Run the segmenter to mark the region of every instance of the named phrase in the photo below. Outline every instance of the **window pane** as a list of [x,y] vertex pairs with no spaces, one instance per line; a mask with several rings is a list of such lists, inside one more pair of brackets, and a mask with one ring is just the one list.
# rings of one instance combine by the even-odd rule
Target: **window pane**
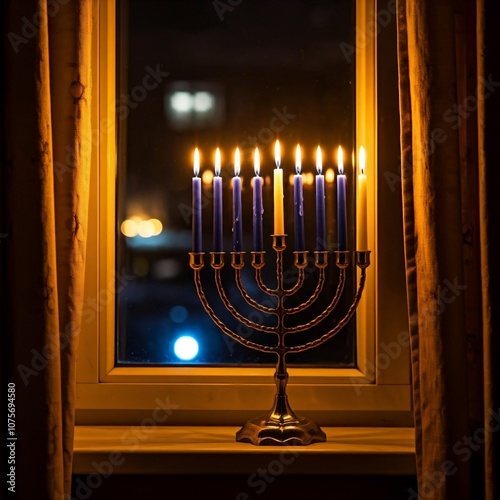
[[[242,277],[250,295],[260,302],[269,303],[270,299],[257,288],[249,258],[252,247],[252,204],[253,150],[259,146],[264,187],[264,235],[267,262],[262,275],[270,287],[275,285],[275,254],[272,248],[274,143],[279,138],[282,147],[287,243],[284,265],[286,286],[293,285],[297,272],[293,265],[294,230],[292,177],[295,172],[295,146],[301,143],[304,180],[304,205],[306,244],[312,259],[315,248],[315,152],[318,145],[322,146],[326,191],[328,250],[337,250],[336,211],[336,182],[328,177],[337,170],[336,150],[342,145],[347,178],[349,248],[354,248],[354,174],[351,158],[354,147],[354,60],[347,60],[341,47],[354,46],[354,2],[307,0],[246,1],[233,6],[226,2],[183,0],[131,0],[119,3],[119,53],[117,117],[118,129],[117,273],[125,272],[136,277],[117,289],[117,363],[123,365],[230,365],[275,364],[274,356],[245,348],[225,336],[204,312],[196,293],[188,258],[191,250],[191,185],[194,147],[200,148],[203,195],[203,250],[207,252],[202,277],[207,297],[220,318],[235,331],[256,342],[274,346],[275,336],[243,328],[226,310],[218,296],[208,254],[212,249],[212,183],[215,147],[221,147],[224,215],[224,250],[232,251],[231,181],[236,146],[242,151],[243,244],[247,255]],[[355,366],[355,318],[338,335],[320,347],[288,358],[290,365]],[[286,337],[291,346],[315,339],[341,319],[354,298],[355,268],[350,266],[342,301],[329,318],[310,331]],[[228,253],[222,274],[227,294],[236,309],[259,324],[274,325],[277,319],[251,311],[238,291]],[[310,322],[332,300],[339,278],[332,253],[325,288],[314,307],[287,319],[288,326]],[[287,303],[292,307],[305,301],[315,289],[318,273],[310,263],[302,290]],[[188,361],[174,348],[177,338],[191,336],[198,342],[198,353]]]

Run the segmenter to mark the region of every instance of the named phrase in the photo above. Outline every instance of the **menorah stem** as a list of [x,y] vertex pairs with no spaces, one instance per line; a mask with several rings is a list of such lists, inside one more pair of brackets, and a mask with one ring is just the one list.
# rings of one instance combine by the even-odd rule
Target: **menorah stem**
[[308,445],[312,443],[326,441],[326,436],[319,426],[310,420],[296,415],[289,405],[286,390],[289,375],[286,366],[286,354],[288,349],[285,345],[285,328],[283,322],[285,314],[284,300],[286,295],[283,277],[283,253],[285,249],[285,243],[284,236],[274,236],[273,247],[276,252],[276,263],[277,285],[276,291],[277,303],[276,312],[278,319],[276,330],[278,341],[276,352],[278,356],[274,378],[276,385],[276,393],[273,407],[268,413],[259,418],[248,421],[236,434],[236,441],[247,442],[257,445]]
[[275,406],[272,411],[272,413],[278,415],[282,420],[287,415],[294,415],[288,403],[288,398],[286,392],[287,385],[289,376],[287,370],[285,358],[285,353],[281,352],[278,352],[278,359],[274,378],[277,390],[275,398]]
[[277,389],[273,406],[269,412],[258,418],[249,421],[236,433],[236,440],[240,442],[247,442],[257,445],[308,445],[313,443],[326,441],[326,435],[319,426],[309,419],[296,415],[290,407],[286,390],[288,375],[285,358],[286,352],[279,350],[274,378]]

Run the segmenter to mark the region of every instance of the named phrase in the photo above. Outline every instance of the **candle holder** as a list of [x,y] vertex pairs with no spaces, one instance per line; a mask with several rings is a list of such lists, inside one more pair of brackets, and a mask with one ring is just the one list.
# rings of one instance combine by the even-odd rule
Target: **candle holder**
[[247,327],[277,336],[277,346],[264,346],[243,337],[234,332],[217,316],[207,300],[202,286],[201,271],[204,266],[204,252],[190,252],[190,265],[194,272],[194,280],[198,296],[205,310],[217,326],[228,336],[246,347],[262,352],[272,352],[278,356],[274,378],[277,390],[273,406],[270,411],[258,418],[250,420],[236,433],[236,441],[251,443],[255,445],[308,445],[313,443],[326,441],[326,435],[315,422],[295,414],[289,405],[286,390],[288,379],[286,357],[287,353],[300,353],[321,345],[342,330],[354,314],[361,298],[366,279],[366,269],[370,264],[370,251],[355,251],[355,265],[361,270],[358,287],[353,301],[345,315],[335,326],[317,338],[301,345],[287,347],[285,340],[287,335],[308,330],[314,327],[330,315],[337,305],[343,292],[346,279],[346,270],[350,264],[351,251],[335,251],[336,265],[339,269],[339,280],[335,294],[332,300],[319,315],[309,322],[291,327],[285,325],[285,316],[300,313],[313,304],[320,295],[324,287],[329,255],[327,251],[316,251],[314,262],[319,274],[316,288],[307,300],[295,307],[285,307],[286,298],[295,295],[302,286],[305,279],[305,270],[308,264],[308,251],[294,251],[294,264],[298,271],[297,282],[290,288],[284,289],[283,256],[286,246],[286,235],[273,235],[273,248],[276,254],[276,265],[277,287],[272,289],[265,284],[262,275],[262,270],[265,265],[265,252],[251,252],[257,286],[267,295],[275,297],[277,303],[271,307],[262,305],[248,294],[242,280],[245,252],[231,252],[231,265],[234,269],[236,285],[248,305],[262,313],[277,316],[277,323],[274,327],[255,323],[244,316],[233,306],[224,289],[221,272],[224,266],[224,252],[210,252],[211,266],[214,270],[216,286],[221,299],[226,308],[237,320]]

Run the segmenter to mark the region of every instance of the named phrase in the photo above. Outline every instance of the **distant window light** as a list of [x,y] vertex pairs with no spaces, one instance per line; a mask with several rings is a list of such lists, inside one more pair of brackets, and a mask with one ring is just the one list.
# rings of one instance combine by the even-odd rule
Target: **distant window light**
[[177,91],[170,95],[170,105],[173,111],[179,113],[188,113],[193,111],[197,113],[205,113],[214,108],[215,96],[209,92],[203,91],[192,94],[184,91]]
[[194,95],[194,110],[197,112],[203,113],[208,111],[214,107],[215,98],[211,93],[207,92],[196,92]]
[[130,219],[124,220],[121,225],[121,230],[124,235],[125,236],[131,238],[137,236],[138,232],[138,226],[136,221]]
[[123,235],[129,238],[133,238],[140,235],[143,238],[149,238],[153,236],[157,236],[163,231],[163,226],[160,220],[154,218],[152,219],[144,220],[139,217],[133,217],[122,222],[121,227],[121,231]]
[[170,310],[170,318],[173,322],[178,323],[183,323],[188,317],[188,311],[185,306],[177,305]]
[[221,85],[210,82],[197,82],[180,81],[174,82],[167,86],[165,97],[165,112],[170,128],[177,130],[186,130],[212,127],[220,125],[224,119],[224,92]]
[[168,279],[174,279],[178,277],[182,271],[182,267],[180,262],[176,259],[169,258],[165,259],[161,259],[154,263],[152,271],[152,274],[155,279],[163,280]]
[[213,180],[214,174],[212,170],[205,170],[202,174],[202,180],[203,184],[208,186],[212,184]]
[[173,111],[179,113],[187,113],[193,111],[193,106],[194,98],[192,94],[188,92],[178,91],[173,93],[170,97],[170,105]]

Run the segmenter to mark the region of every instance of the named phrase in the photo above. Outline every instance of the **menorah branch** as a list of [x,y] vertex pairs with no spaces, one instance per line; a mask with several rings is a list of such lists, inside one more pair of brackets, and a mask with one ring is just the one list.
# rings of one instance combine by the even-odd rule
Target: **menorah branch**
[[268,295],[277,297],[279,294],[279,288],[274,289],[267,286],[263,281],[261,269],[256,269],[255,272],[255,276],[256,282],[260,290]]
[[337,306],[343,292],[345,285],[345,270],[341,269],[339,278],[339,282],[337,287],[336,292],[330,304],[317,316],[311,321],[307,323],[293,327],[289,327],[285,328],[287,334],[291,333],[295,333],[307,330],[317,325],[327,317],[331,314],[331,313]]
[[312,305],[318,298],[320,294],[323,289],[325,281],[325,274],[324,269],[320,269],[319,272],[318,281],[315,289],[311,296],[305,301],[297,306],[293,307],[286,307],[285,311],[287,315],[290,315],[302,312]]
[[252,329],[268,333],[276,333],[276,328],[272,326],[267,326],[253,322],[238,312],[236,308],[232,305],[226,293],[222,282],[220,269],[215,269],[215,279],[218,292],[223,303],[229,312],[239,321],[246,326]]
[[248,293],[243,283],[242,277],[240,269],[235,269],[235,280],[238,288],[242,296],[249,305],[254,308],[264,313],[271,314],[276,314],[276,307],[271,307],[265,306],[257,301],[252,297]]
[[335,327],[317,339],[302,345],[290,347],[286,351],[297,353],[303,352],[318,346],[326,342],[342,330],[352,318],[355,312],[361,298],[365,283],[366,277],[366,273],[365,269],[361,270],[360,282],[354,300],[346,314],[338,323]]

